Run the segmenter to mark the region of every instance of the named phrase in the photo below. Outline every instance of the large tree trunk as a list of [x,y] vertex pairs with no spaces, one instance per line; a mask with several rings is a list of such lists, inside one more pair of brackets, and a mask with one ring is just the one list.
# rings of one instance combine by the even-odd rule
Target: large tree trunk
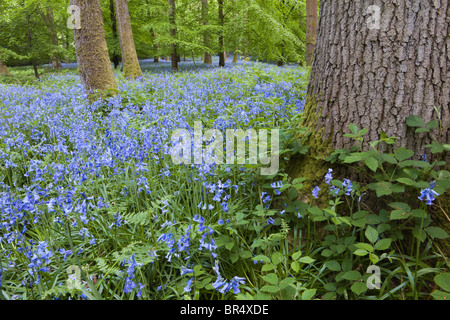
[[[208,0],[202,0],[202,17],[204,27],[209,25],[208,12]],[[205,52],[204,55],[204,63],[207,64],[212,64],[212,56],[209,52]],[[203,42],[205,47],[209,47],[210,38],[209,35],[209,31],[205,31],[204,36]]]
[[316,39],[317,30],[318,24],[318,0],[306,0],[306,65],[311,66],[313,58]]
[[[110,0],[110,16],[112,33],[114,41],[115,44],[116,42],[117,40],[118,42],[118,34],[116,17],[115,10],[114,0]],[[114,65],[114,68],[117,69],[120,63],[120,56],[117,50],[116,51],[116,46],[114,43],[114,49],[112,56],[112,61]]]
[[224,25],[224,14],[223,10],[224,0],[218,0],[218,15],[220,28],[221,28],[219,32],[219,49],[220,49],[218,54],[219,56],[219,66],[224,68],[225,64],[225,56],[226,54],[224,48],[224,29],[223,31]]
[[406,147],[414,151],[417,157],[424,154],[426,144],[430,143],[430,137],[426,134],[414,134],[414,130],[406,126],[405,119],[413,114],[420,116],[427,122],[438,117],[434,107],[441,108],[442,134],[437,133],[441,141],[449,141],[450,69],[450,39],[449,34],[450,16],[448,0],[420,1],[399,0],[395,4],[388,0],[376,1],[381,7],[381,22],[379,30],[375,28],[367,9],[374,1],[355,0],[336,1],[322,0],[316,49],[311,71],[304,113],[305,117],[302,125],[310,129],[310,134],[306,142],[310,148],[307,156],[291,160],[290,174],[322,179],[327,167],[320,167],[318,159],[324,159],[335,149],[348,148],[355,143],[349,138],[344,137],[350,123],[368,130],[365,139],[364,150],[370,149],[367,143],[379,139],[381,132],[385,132],[388,137],[399,137],[396,147]]
[[10,75],[10,73],[6,65],[2,63],[4,62],[0,59],[0,75]]
[[95,98],[95,94],[98,90],[101,96],[112,95],[117,91],[117,87],[109,57],[105,37],[102,10],[99,0],[70,0],[70,4],[79,6],[81,15],[81,29],[74,29],[74,36],[75,46],[81,82],[86,91],[90,92],[90,98]]
[[116,18],[118,23],[118,27],[120,43],[122,55],[122,60],[124,76],[128,78],[134,79],[143,75],[140,67],[138,58],[136,52],[131,25],[131,24],[128,6],[128,0],[115,0],[116,14]]
[[177,51],[177,45],[175,41],[177,32],[176,25],[176,7],[175,0],[170,0],[168,1],[169,5],[169,14],[170,30],[170,34],[172,38],[171,51],[172,72],[173,71],[178,71],[178,67],[179,57]]

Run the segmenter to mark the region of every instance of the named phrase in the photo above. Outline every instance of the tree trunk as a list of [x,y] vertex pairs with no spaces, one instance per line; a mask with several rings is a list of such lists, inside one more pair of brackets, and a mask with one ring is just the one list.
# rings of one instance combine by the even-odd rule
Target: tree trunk
[[10,73],[6,65],[2,63],[4,62],[0,59],[0,75],[10,75]]
[[[204,27],[209,25],[208,12],[208,0],[202,0],[202,19]],[[209,48],[210,37],[209,36],[209,31],[205,31],[204,36],[203,42],[204,46]],[[207,64],[212,64],[212,56],[209,52],[205,52],[204,55],[204,63]]]
[[311,67],[313,58],[317,32],[318,22],[318,0],[306,0],[306,65]]
[[131,25],[129,12],[128,5],[128,0],[115,0],[116,14],[118,25],[119,36],[122,55],[122,60],[124,76],[128,78],[134,79],[143,75],[140,67],[138,58],[136,52]]
[[327,170],[316,159],[325,159],[334,149],[349,148],[355,143],[350,139],[345,137],[350,123],[368,130],[365,138],[364,151],[369,149],[368,142],[379,139],[381,132],[385,132],[388,137],[399,137],[396,147],[406,147],[415,152],[417,158],[426,153],[425,145],[430,143],[429,134],[414,134],[414,130],[406,126],[406,117],[413,115],[421,116],[427,122],[438,117],[434,107],[440,108],[443,131],[435,133],[440,141],[449,141],[450,135],[449,131],[450,79],[449,75],[450,59],[448,51],[450,47],[449,28],[450,22],[449,5],[447,0],[440,0],[415,2],[400,0],[394,4],[390,1],[382,1],[381,20],[380,29],[374,28],[372,13],[367,12],[370,2],[361,0],[343,1],[322,0],[321,4],[318,34],[305,105],[303,126],[309,128],[310,134],[305,142],[310,148],[307,156],[291,160],[289,171],[293,175],[322,179]]
[[81,29],[74,29],[74,39],[81,82],[86,91],[90,92],[89,96],[91,100],[96,97],[97,90],[101,96],[112,95],[117,91],[117,85],[114,76],[108,53],[103,22],[102,8],[99,0],[70,0],[70,5],[76,5],[80,8],[81,18]]
[[[41,16],[45,24],[50,35],[50,40],[52,45],[58,48],[59,44],[57,30],[56,30],[53,12],[53,10],[49,7],[46,8],[46,13],[45,13],[41,10],[39,10]],[[61,59],[56,53],[52,58],[52,68],[54,69],[58,69],[62,68]]]
[[223,31],[224,25],[224,14],[223,10],[224,0],[218,0],[218,13],[220,29],[219,34],[219,47],[220,49],[218,54],[219,56],[219,67],[224,67],[225,65],[225,60],[226,54],[224,48],[224,29]]
[[175,0],[168,0],[169,6],[169,14],[170,32],[171,38],[172,36],[171,53],[172,71],[178,71],[178,67],[179,57],[177,51],[177,45],[175,41],[177,32],[176,25],[176,5]]
[[111,26],[114,42],[114,49],[112,57],[113,65],[114,63],[114,68],[117,69],[120,63],[120,56],[116,50],[116,44],[118,40],[118,34],[115,10],[114,0],[110,0],[110,12]]

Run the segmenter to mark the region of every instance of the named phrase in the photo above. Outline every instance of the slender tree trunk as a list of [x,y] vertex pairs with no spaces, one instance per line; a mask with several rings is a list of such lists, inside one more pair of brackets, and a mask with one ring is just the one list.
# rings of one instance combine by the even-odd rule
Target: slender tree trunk
[[0,60],[0,75],[10,75],[10,73],[6,65],[6,63],[5,65],[1,59]]
[[152,33],[154,40],[153,51],[154,49],[155,54],[154,59],[154,63],[159,63],[159,56],[157,56],[158,49],[158,45],[156,43],[157,35],[152,28],[150,31]]
[[246,10],[244,18],[245,33],[246,33],[244,40],[244,60],[247,61],[249,57],[248,47],[249,47],[248,33],[249,19],[248,14],[249,4],[250,3],[246,2]]
[[80,8],[81,18],[81,29],[74,29],[74,34],[75,46],[81,82],[86,91],[91,93],[89,96],[91,100],[96,97],[97,91],[101,96],[112,95],[117,91],[117,87],[109,57],[105,37],[102,10],[99,0],[70,0],[70,5],[76,5]]
[[124,77],[134,79],[143,75],[140,67],[138,58],[136,52],[131,25],[131,24],[128,6],[128,0],[115,0],[116,16],[118,24],[119,37],[122,55],[122,58]]
[[[204,27],[209,25],[208,12],[208,0],[202,0],[202,17]],[[209,48],[210,37],[209,36],[209,31],[205,31],[203,40],[204,46]],[[204,63],[207,64],[212,64],[212,56],[209,52],[205,52],[204,55]]]
[[169,17],[170,27],[170,34],[172,38],[171,51],[172,71],[178,71],[178,67],[179,57],[177,51],[177,45],[175,41],[177,32],[176,25],[176,5],[175,0],[168,0],[169,6]]
[[218,0],[218,10],[219,24],[221,28],[219,32],[219,49],[220,49],[218,54],[219,56],[219,67],[223,67],[225,66],[225,62],[226,54],[224,48],[224,29],[223,31],[224,25],[224,14],[223,10],[224,0]]
[[307,66],[311,66],[313,58],[316,39],[318,23],[318,0],[306,0],[306,62]]
[[[46,8],[46,13],[45,13],[41,10],[39,10],[41,16],[45,24],[50,35],[50,40],[52,45],[58,48],[59,44],[57,30],[56,30],[53,12],[53,10],[49,7]],[[52,58],[52,68],[54,69],[58,69],[62,68],[61,59],[58,54],[54,54]]]
[[115,9],[114,0],[110,0],[110,8],[109,6],[110,12],[111,26],[114,42],[114,50],[112,55],[112,59],[114,66],[115,69],[117,69],[120,63],[120,56],[118,52],[116,50],[116,43],[119,41],[118,36],[117,24],[116,20]]
[[405,0],[399,0],[394,4],[390,1],[382,1],[381,21],[379,28],[372,22],[373,14],[368,12],[367,7],[372,4],[364,0],[341,1],[321,0],[318,35],[304,112],[305,117],[302,126],[309,128],[310,135],[304,141],[310,147],[307,156],[293,159],[289,171],[295,176],[302,176],[322,179],[327,169],[315,159],[325,159],[334,149],[349,148],[354,144],[352,140],[343,136],[349,132],[349,123],[368,130],[364,138],[363,150],[369,150],[368,143],[379,139],[382,131],[389,137],[398,137],[397,147],[405,147],[414,151],[417,158],[426,152],[425,146],[431,142],[430,135],[423,133],[415,134],[413,129],[406,126],[406,117],[417,114],[427,122],[439,118],[435,108],[439,109],[442,126],[442,131],[437,130],[434,134],[441,142],[450,140],[449,124],[450,120],[449,108],[450,102],[450,62],[448,50],[450,46],[450,3],[446,0],[412,2]]

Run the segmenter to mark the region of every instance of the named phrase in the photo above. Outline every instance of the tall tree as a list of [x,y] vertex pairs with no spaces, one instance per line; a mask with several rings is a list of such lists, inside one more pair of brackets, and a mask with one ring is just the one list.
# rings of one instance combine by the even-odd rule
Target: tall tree
[[306,65],[311,66],[313,58],[316,39],[318,23],[318,0],[306,0]]
[[426,152],[425,146],[431,142],[428,134],[415,134],[413,129],[406,127],[406,118],[412,115],[418,115],[427,122],[433,119],[441,118],[441,130],[436,129],[435,136],[442,141],[449,141],[450,136],[449,125],[450,86],[448,49],[450,45],[449,30],[450,22],[450,5],[447,0],[421,1],[419,5],[406,0],[400,0],[394,3],[384,0],[378,27],[376,14],[367,10],[371,2],[362,0],[342,1],[321,0],[318,34],[305,107],[303,126],[309,129],[310,134],[305,141],[310,147],[307,156],[292,161],[291,174],[298,175],[322,177],[326,170],[317,159],[325,159],[333,149],[348,148],[354,143],[350,138],[344,137],[344,133],[349,133],[348,126],[352,123],[358,127],[367,129],[363,150],[369,150],[368,142],[378,140],[382,131],[389,137],[398,137],[397,146],[413,150],[418,157]]
[[117,21],[118,25],[119,37],[122,55],[122,60],[124,76],[134,79],[143,75],[140,67],[133,38],[129,11],[128,4],[128,0],[115,0],[116,16]]
[[[51,7],[47,6],[45,9],[45,13],[41,8],[39,11],[42,18],[45,23],[50,36],[51,43],[54,47],[52,51],[58,51],[59,45],[58,35],[56,27],[55,22],[53,11]],[[52,57],[52,68],[54,69],[58,69],[62,68],[61,59],[59,54],[53,52]]]
[[[202,0],[202,19],[204,27],[209,25],[209,20],[208,16],[209,12],[208,7],[208,0]],[[208,30],[205,30],[203,40],[203,44],[205,47],[209,47],[209,43],[210,39],[209,32]],[[204,55],[204,63],[207,64],[212,64],[212,56],[209,52],[205,52]]]
[[219,66],[224,68],[225,64],[225,55],[224,32],[224,4],[224,0],[218,0],[218,16],[220,28],[219,33],[219,53],[218,51],[219,59]]
[[171,57],[172,71],[178,71],[178,67],[179,57],[177,51],[176,36],[177,32],[176,23],[176,5],[175,0],[168,0],[169,6],[169,13],[170,31],[171,39],[172,37],[171,44]]
[[105,37],[105,33],[102,15],[102,9],[100,4],[100,0],[70,0],[70,4],[80,7],[80,19],[81,29],[73,28],[74,36],[75,46],[81,82],[86,91],[90,92],[90,98],[96,97],[93,93],[98,92],[103,96],[114,93],[117,87],[109,57]]
[[119,42],[120,44],[120,40],[118,40],[117,20],[116,19],[114,0],[110,0],[109,3],[109,7],[111,24],[112,38],[113,42],[112,49],[112,59],[114,66],[115,69],[117,69],[120,63],[120,56],[118,50],[116,50],[116,43]]

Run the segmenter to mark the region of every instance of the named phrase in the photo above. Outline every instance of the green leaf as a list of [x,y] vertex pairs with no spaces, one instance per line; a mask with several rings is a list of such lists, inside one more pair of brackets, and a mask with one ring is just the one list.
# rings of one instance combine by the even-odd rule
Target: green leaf
[[367,291],[367,284],[363,282],[356,282],[352,284],[351,289],[355,294],[359,296]]
[[272,270],[276,268],[273,264],[266,264],[262,266],[261,271],[263,271],[263,272]]
[[395,180],[406,185],[413,186],[415,185],[415,183],[412,179],[408,178],[399,178]]
[[278,276],[274,273],[270,273],[272,274],[268,274],[264,276],[261,277],[265,280],[265,281],[271,284],[276,285],[278,284],[279,280]]
[[400,220],[409,218],[410,214],[411,213],[406,212],[403,210],[393,210],[390,215],[390,219],[393,220]]
[[428,234],[433,237],[439,239],[446,239],[449,237],[448,233],[444,230],[438,227],[434,227],[432,226],[425,229]]
[[414,152],[403,147],[404,148],[399,148],[395,150],[394,154],[395,158],[399,161],[402,161],[412,157],[414,154]]
[[334,260],[330,260],[330,261],[325,262],[325,266],[329,269],[333,271],[341,271],[341,267],[338,261]]
[[300,268],[300,266],[298,262],[296,261],[295,261],[291,263],[291,268],[296,272],[298,272]]
[[376,229],[370,226],[368,226],[365,232],[365,235],[368,240],[373,243],[375,243],[377,240],[379,235]]
[[374,249],[373,248],[370,244],[364,243],[359,243],[355,244],[355,246],[356,248],[365,250],[369,252],[373,252]]
[[293,260],[297,260],[301,257],[302,253],[301,251],[299,251],[295,252],[293,255],[292,253],[292,258]]
[[362,249],[358,249],[353,252],[356,255],[361,256],[365,256],[370,253],[366,250]]
[[385,250],[389,249],[392,242],[392,239],[388,238],[386,238],[378,241],[375,245],[375,249],[378,250]]
[[438,127],[439,125],[439,121],[437,120],[432,120],[426,124],[426,128],[430,130],[431,130]]
[[407,160],[400,162],[398,165],[399,167],[414,166],[426,169],[430,168],[432,166],[427,162],[423,161],[411,160]]
[[377,197],[380,197],[384,195],[388,195],[392,194],[392,184],[386,181],[381,181],[383,182],[374,183],[370,184],[370,189],[376,191]]
[[407,126],[412,127],[424,127],[425,125],[425,124],[422,118],[416,115],[412,115],[412,116],[406,118],[406,122]]
[[261,291],[272,293],[274,294],[279,292],[279,288],[276,286],[270,285],[266,285],[261,288]]
[[362,278],[362,274],[361,276],[360,272],[352,270],[347,272],[342,275],[342,278],[348,280],[355,280],[355,281],[363,279]]
[[374,265],[380,260],[378,256],[372,253],[370,254],[369,255],[370,260]]
[[355,124],[351,123],[349,126],[350,131],[355,134],[359,133],[358,132],[358,128]]
[[302,257],[298,260],[300,263],[304,263],[309,264],[315,261],[316,260],[308,256],[304,256],[306,257]]
[[372,157],[369,157],[365,159],[365,163],[372,171],[376,172],[378,168],[378,160]]
[[435,291],[431,293],[431,295],[434,299],[439,300],[450,300],[450,293],[446,292],[443,292],[439,290],[435,290]]
[[316,293],[317,289],[309,289],[305,290],[302,294],[302,300],[311,300]]
[[440,288],[448,292],[450,292],[450,273],[442,273],[435,276],[434,279],[437,285],[439,285]]

